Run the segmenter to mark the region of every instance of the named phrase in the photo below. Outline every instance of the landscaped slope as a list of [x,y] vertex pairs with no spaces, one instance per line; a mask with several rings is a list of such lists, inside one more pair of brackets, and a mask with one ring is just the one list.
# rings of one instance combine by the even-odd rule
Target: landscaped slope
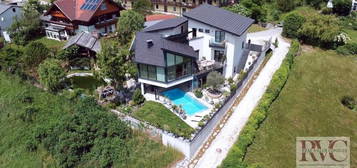
[[[151,140],[145,135],[136,131],[124,133],[130,135],[125,139],[117,136],[128,128],[121,126],[120,121],[116,121],[116,116],[99,107],[79,105],[75,100],[70,101],[67,97],[53,95],[27,84],[25,84],[18,79],[0,72],[0,167],[14,168],[21,167],[66,167],[62,163],[69,163],[62,158],[67,158],[75,162],[75,167],[100,167],[106,164],[109,158],[115,158],[110,164],[114,167],[135,167],[139,168],[144,167],[166,167],[173,162],[181,158],[183,156],[173,149],[164,147],[159,143]],[[128,152],[114,157],[110,154],[123,151],[117,147],[122,147],[124,142]],[[72,155],[73,151],[82,151],[77,155]],[[35,137],[33,131],[38,135],[45,135],[47,136]],[[93,147],[84,145],[95,142]],[[110,125],[108,129],[104,130],[105,125]],[[51,132],[45,128],[54,128]],[[120,131],[116,128],[125,128]],[[63,155],[57,150],[62,150]],[[40,142],[36,141],[41,138]],[[87,155],[82,157],[81,154]],[[72,135],[80,135],[80,137]],[[80,161],[76,161],[79,157]],[[81,150],[81,147],[86,147]]]
[[150,101],[146,101],[142,107],[133,113],[134,116],[139,119],[148,122],[154,126],[171,132],[184,137],[189,138],[194,131],[194,129],[192,128],[172,112],[164,106],[161,104],[156,102]]
[[355,139],[357,135],[357,112],[348,109],[339,102],[343,96],[350,96],[357,98],[357,58],[347,57],[337,55],[334,51],[326,51],[304,47],[302,55],[295,58],[295,64],[289,77],[288,81],[277,100],[272,105],[268,113],[268,117],[263,123],[258,131],[257,137],[253,143],[248,149],[245,159],[246,163],[259,163],[267,168],[280,168],[295,167],[295,138],[301,136],[344,136],[351,137],[351,165],[357,165],[357,158],[352,156],[357,156],[357,142]]

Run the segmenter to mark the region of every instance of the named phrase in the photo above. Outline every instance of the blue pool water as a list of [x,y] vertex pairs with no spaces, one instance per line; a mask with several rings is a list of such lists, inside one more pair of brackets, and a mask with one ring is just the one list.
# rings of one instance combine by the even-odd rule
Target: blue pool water
[[186,113],[188,115],[193,115],[197,113],[207,109],[207,107],[199,102],[199,101],[187,94],[183,91],[180,89],[176,89],[178,88],[174,89],[163,92],[163,95],[167,97],[177,106],[182,105],[183,109]]

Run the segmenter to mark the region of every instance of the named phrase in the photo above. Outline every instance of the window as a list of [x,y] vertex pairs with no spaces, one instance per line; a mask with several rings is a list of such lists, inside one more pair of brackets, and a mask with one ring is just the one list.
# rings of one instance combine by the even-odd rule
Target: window
[[149,64],[148,69],[148,79],[152,80],[156,80],[156,67],[154,66],[150,66]]
[[197,37],[197,29],[196,28],[192,28],[192,37],[195,38]]
[[104,3],[103,3],[100,8],[102,10],[106,10],[107,8],[106,4]]
[[224,56],[224,51],[216,50],[214,50],[214,60],[218,62],[223,62]]
[[210,33],[210,30],[209,29],[205,29],[205,33]]
[[156,5],[156,9],[159,9],[159,5],[157,3]]
[[176,66],[178,64],[184,63],[183,62],[183,57],[179,56],[174,57],[176,58],[175,61]]
[[168,81],[171,81],[175,79],[176,77],[176,66],[172,66],[167,68]]
[[141,64],[139,64],[140,73],[140,77],[143,78],[148,78],[148,76],[147,65]]
[[15,14],[16,10],[15,7],[14,9],[13,7],[12,10]]
[[186,8],[182,8],[182,11],[183,13],[186,12]]
[[215,42],[221,42],[225,40],[225,32],[221,31],[215,31]]
[[173,10],[174,11],[176,11],[176,7],[174,5]]
[[167,53],[167,61],[166,59],[167,63],[167,66],[170,66],[175,65],[175,56],[173,54]]
[[203,29],[201,28],[198,29],[199,32],[203,32]]
[[357,3],[354,3],[353,6],[353,10],[357,10]]
[[165,72],[164,68],[160,67],[156,67],[157,76],[157,80],[163,82],[165,82]]

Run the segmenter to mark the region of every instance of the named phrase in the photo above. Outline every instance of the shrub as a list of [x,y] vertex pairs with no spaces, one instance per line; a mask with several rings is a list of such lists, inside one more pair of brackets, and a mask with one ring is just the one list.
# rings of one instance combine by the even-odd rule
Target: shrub
[[324,7],[323,9],[322,7],[321,13],[327,15],[332,13],[332,9],[330,8]]
[[357,103],[356,99],[355,101],[353,97],[349,96],[345,96],[341,99],[341,103],[346,107],[352,110],[356,108],[357,108]]
[[202,91],[200,89],[196,89],[194,92],[195,96],[198,98],[202,98],[203,96]]
[[144,96],[142,95],[141,90],[137,88],[134,92],[132,99],[133,99],[134,103],[138,105],[138,104],[142,104],[145,100]]
[[31,42],[25,47],[24,52],[24,56],[23,58],[25,66],[29,67],[30,68],[36,67],[49,56],[50,51],[43,43],[34,41],[32,42]]
[[78,53],[79,47],[75,45],[73,46],[72,46],[68,48],[61,50],[55,57],[56,59],[63,60],[70,60],[76,57]]
[[356,55],[357,53],[357,43],[348,43],[342,46],[339,46],[336,50],[336,52],[342,55]]
[[271,82],[262,98],[257,106],[249,118],[247,123],[244,127],[236,142],[230,150],[227,156],[220,166],[221,168],[242,167],[249,167],[244,161],[244,157],[248,147],[253,141],[260,125],[264,120],[267,117],[268,111],[271,105],[278,96],[280,92],[284,86],[289,75],[289,73],[294,61],[294,58],[298,52],[300,45],[297,41],[293,41],[291,45],[290,49],[286,56],[280,68],[274,74]]
[[349,15],[350,11],[351,11],[351,7],[352,5],[351,0],[333,0],[333,12],[341,16],[345,16]]
[[48,89],[52,91],[56,91],[59,87],[62,80],[65,76],[65,72],[64,71],[60,65],[60,61],[55,59],[47,59],[39,66],[38,71],[38,72],[40,79],[41,84],[42,84]]
[[216,71],[212,71],[214,72],[210,72],[207,77],[207,85],[211,87],[215,90],[219,89],[217,87],[222,84],[223,84],[225,79],[224,78],[221,74]]
[[285,17],[284,22],[283,29],[283,33],[282,31],[283,36],[291,38],[298,38],[298,30],[301,28],[305,21],[305,18],[301,15],[295,12],[291,13]]

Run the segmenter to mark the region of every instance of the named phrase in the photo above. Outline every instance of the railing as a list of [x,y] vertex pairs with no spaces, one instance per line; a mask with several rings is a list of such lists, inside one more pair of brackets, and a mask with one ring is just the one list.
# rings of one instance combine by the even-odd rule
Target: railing
[[162,0],[151,0],[152,3],[155,4],[169,5],[173,6],[182,7],[186,7],[193,8],[197,6],[196,4],[189,2],[191,3],[183,2],[168,1]]
[[224,41],[220,42],[216,42],[214,38],[212,38],[211,40],[210,38],[209,45],[211,47],[225,48],[226,44],[226,42]]

